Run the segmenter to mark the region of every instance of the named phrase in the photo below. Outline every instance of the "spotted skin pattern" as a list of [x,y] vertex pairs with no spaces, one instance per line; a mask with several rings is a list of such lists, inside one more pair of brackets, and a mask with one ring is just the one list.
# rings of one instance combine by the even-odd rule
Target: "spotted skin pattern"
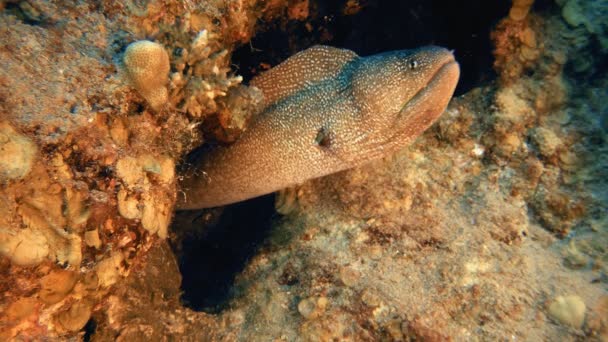
[[215,149],[196,162],[183,176],[181,187],[184,193],[178,198],[177,209],[196,209],[220,206],[267,194],[312,179],[361,165],[371,160],[392,154],[410,143],[433,123],[445,109],[454,92],[459,76],[459,67],[450,51],[443,48],[431,46],[410,50],[393,51],[361,58],[352,51],[325,46],[314,46],[297,54],[251,81],[251,85],[261,89],[265,98],[265,107],[239,139],[232,145]]

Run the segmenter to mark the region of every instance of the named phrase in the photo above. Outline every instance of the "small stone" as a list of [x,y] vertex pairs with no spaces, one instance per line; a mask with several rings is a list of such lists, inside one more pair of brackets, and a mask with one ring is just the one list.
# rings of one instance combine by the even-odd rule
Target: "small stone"
[[558,296],[549,306],[548,311],[550,317],[562,324],[570,326],[577,329],[581,328],[583,324],[585,316],[586,306],[583,300],[578,295],[571,295],[567,296]]

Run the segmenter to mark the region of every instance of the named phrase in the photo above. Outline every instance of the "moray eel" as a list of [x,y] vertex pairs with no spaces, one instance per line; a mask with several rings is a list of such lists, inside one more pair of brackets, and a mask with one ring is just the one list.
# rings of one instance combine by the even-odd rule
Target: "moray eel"
[[431,46],[410,50],[393,51],[361,58],[353,51],[325,46],[314,46],[295,55],[252,80],[249,85],[260,88],[264,96],[264,109],[235,143],[226,147],[219,147],[198,161],[184,174],[181,183],[183,193],[178,198],[177,209],[197,209],[225,205],[270,193],[312,179],[361,165],[371,160],[391,154],[409,144],[435,121],[444,111],[454,92],[459,76],[459,66],[450,51],[439,47]]

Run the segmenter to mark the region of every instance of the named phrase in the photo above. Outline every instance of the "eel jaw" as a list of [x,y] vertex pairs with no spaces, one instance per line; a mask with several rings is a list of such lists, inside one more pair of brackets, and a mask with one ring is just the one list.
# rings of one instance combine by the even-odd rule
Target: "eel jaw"
[[409,143],[434,123],[445,110],[455,90],[460,74],[460,67],[451,54],[449,55],[437,70],[426,85],[418,91],[414,97],[405,104],[395,119],[394,126],[396,128],[390,139],[392,141],[401,141],[401,146]]
[[[402,120],[408,115],[403,115],[413,112],[409,109],[416,105],[426,97],[427,97],[429,92],[433,92],[434,89],[439,88],[444,89],[443,93],[447,94],[446,106],[452,96],[458,81],[460,73],[460,68],[453,55],[450,53],[444,60],[440,66],[429,80],[425,86],[421,87],[418,91],[410,100],[405,103],[399,113],[400,120]],[[436,90],[435,93],[439,93]]]

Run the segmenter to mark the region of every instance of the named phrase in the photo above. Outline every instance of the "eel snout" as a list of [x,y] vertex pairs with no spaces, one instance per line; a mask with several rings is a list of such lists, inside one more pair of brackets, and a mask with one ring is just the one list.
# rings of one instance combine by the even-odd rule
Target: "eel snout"
[[428,78],[424,85],[420,89],[406,104],[401,112],[407,111],[411,114],[433,112],[432,118],[433,122],[445,109],[454,92],[460,76],[460,68],[452,52],[443,48],[435,48],[435,53],[434,60],[432,64],[434,70],[431,72],[427,72]]
[[443,48],[434,48],[432,51],[434,55],[433,71],[427,73],[427,79],[417,92],[410,100],[405,103],[393,125],[391,141],[395,140],[405,142],[412,140],[423,132],[434,123],[445,110],[454,92],[458,82],[460,74],[460,68],[452,52]]

